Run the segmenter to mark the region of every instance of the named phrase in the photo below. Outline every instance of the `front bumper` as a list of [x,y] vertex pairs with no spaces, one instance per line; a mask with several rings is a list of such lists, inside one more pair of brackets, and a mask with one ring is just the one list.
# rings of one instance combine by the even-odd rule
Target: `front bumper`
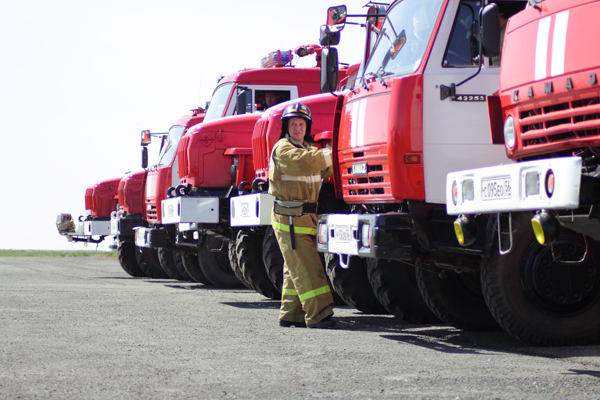
[[152,248],[167,247],[168,240],[167,239],[167,231],[164,229],[151,228],[143,227],[134,227],[135,237],[135,244],[139,247]]
[[271,225],[271,213],[273,208],[275,197],[267,193],[255,193],[232,197],[230,199],[230,222],[232,227],[245,227],[254,226]]
[[[553,209],[557,210],[578,208],[580,201],[580,196],[582,161],[580,157],[543,159],[491,167],[454,172],[447,174],[446,195],[446,208],[449,215],[527,211],[545,209]],[[550,192],[547,187],[547,179],[552,173],[554,189]]]
[[134,228],[139,227],[147,227],[148,223],[141,216],[141,214],[129,215],[124,216],[118,212],[114,212],[111,214],[110,227],[110,234],[120,237],[134,237],[135,233]]
[[110,220],[106,219],[100,219],[84,220],[74,221],[70,214],[65,213],[57,216],[56,224],[60,234],[66,237],[68,241],[99,243],[107,236],[111,235]]
[[219,222],[219,213],[220,209],[219,205],[220,197],[175,197],[162,200],[162,211],[161,220],[163,224],[199,223],[204,223],[215,224]]
[[323,252],[373,258],[381,258],[401,260],[410,260],[412,256],[412,237],[413,227],[410,215],[405,213],[389,213],[385,214],[338,214],[320,215],[317,228],[317,247],[319,252]]

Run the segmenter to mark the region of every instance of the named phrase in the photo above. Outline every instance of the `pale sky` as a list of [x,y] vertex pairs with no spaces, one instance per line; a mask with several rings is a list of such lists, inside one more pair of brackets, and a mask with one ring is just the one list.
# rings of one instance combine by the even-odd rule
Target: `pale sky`
[[[85,188],[105,179],[121,177],[127,172],[141,170],[140,130],[147,129],[156,132],[165,132],[177,118],[209,100],[218,78],[243,68],[256,68],[267,53],[276,49],[291,50],[300,45],[318,43],[319,26],[325,23],[327,7],[346,3],[349,14],[365,14],[366,0],[339,2],[309,0],[301,2],[282,0],[229,1],[177,0],[164,1],[144,0],[32,0],[28,1],[3,1],[0,5],[0,126],[3,138],[2,155],[0,159],[0,209],[1,213],[0,249],[85,249],[83,244],[70,243],[56,232],[55,220],[60,212],[70,212],[75,217],[84,214]],[[364,44],[364,29],[357,26],[346,26],[339,47],[340,62],[353,63],[360,61]],[[314,66],[314,56],[300,60],[299,66]],[[100,248],[106,248],[113,240],[107,241]],[[95,249],[96,245],[90,244],[87,249]]]

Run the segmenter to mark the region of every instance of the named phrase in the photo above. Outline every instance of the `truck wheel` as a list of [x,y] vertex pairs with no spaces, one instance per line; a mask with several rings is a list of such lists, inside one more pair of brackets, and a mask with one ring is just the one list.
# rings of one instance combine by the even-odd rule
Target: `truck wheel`
[[275,288],[281,292],[281,289],[283,285],[283,269],[284,261],[274,231],[272,227],[268,227],[263,240],[263,251],[262,255],[264,264],[268,275]]
[[500,327],[491,315],[483,297],[478,273],[458,273],[448,270],[446,275],[442,277],[435,273],[418,268],[416,274],[418,285],[424,300],[437,317],[446,323],[460,329],[467,331],[498,331]]
[[198,253],[193,253],[183,252],[182,257],[183,265],[186,271],[195,282],[201,283],[205,285],[213,285],[206,277],[202,271],[200,267]]
[[349,305],[366,314],[387,314],[388,312],[375,296],[368,280],[365,260],[359,257],[350,257],[349,269],[345,269],[340,266],[339,255],[327,253],[325,257],[326,272],[335,291],[347,305]]
[[198,256],[201,270],[208,280],[214,285],[221,288],[227,288],[242,287],[243,285],[235,275],[231,268],[229,257],[229,243],[226,242],[222,243],[222,248],[218,251],[211,251],[211,249],[217,247],[217,241],[221,239],[205,237],[199,249]]
[[146,275],[140,268],[136,259],[136,248],[134,242],[126,241],[120,241],[118,248],[118,259],[121,266],[126,273],[133,277],[146,277]]
[[183,262],[183,251],[181,250],[174,250],[173,253],[173,257],[176,269],[181,276],[183,281],[189,282],[193,281],[193,280],[187,272],[184,267]]
[[239,231],[237,235],[235,247],[239,268],[244,279],[250,286],[250,287],[266,297],[274,300],[281,299],[281,292],[277,290],[270,279],[262,259],[261,246],[263,239],[262,235],[252,232]]
[[248,288],[254,290],[250,284],[245,278],[242,272],[236,251],[236,247],[235,243],[231,243],[228,252],[231,268],[235,275],[242,284]]
[[172,279],[183,280],[177,269],[174,262],[173,251],[169,249],[163,247],[158,249],[158,256],[160,264],[163,269]]
[[386,309],[392,314],[403,321],[411,323],[439,323],[439,320],[427,306],[422,297],[418,289],[416,278],[415,267],[400,262],[395,260],[377,259],[369,258],[367,261],[367,270],[368,278],[375,296]]
[[[536,346],[567,346],[597,343],[600,339],[600,261],[597,245],[592,239],[563,228],[561,233],[552,246],[540,246],[535,239],[530,224],[530,214],[523,213],[513,217],[513,227],[519,236],[519,240],[514,243],[511,251],[503,256],[499,255],[497,245],[492,251],[492,256],[483,263],[481,280],[484,296],[493,316],[506,331],[517,339]],[[586,249],[586,239],[588,252],[584,261],[567,264],[560,261],[576,261],[581,259]]]
[[153,248],[148,248],[136,246],[136,259],[141,270],[145,273],[147,277],[159,279],[170,279],[170,277],[162,268],[159,261],[158,257],[157,250]]

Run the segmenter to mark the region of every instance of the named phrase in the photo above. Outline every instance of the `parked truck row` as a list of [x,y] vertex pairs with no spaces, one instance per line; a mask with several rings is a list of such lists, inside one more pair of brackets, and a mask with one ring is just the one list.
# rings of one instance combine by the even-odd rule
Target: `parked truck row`
[[[245,285],[272,299],[280,298],[283,262],[270,220],[274,198],[268,194],[269,157],[281,131],[281,116],[286,106],[298,100],[310,108],[313,118],[312,134],[318,147],[332,147],[334,177],[321,183],[316,240],[331,285],[339,300],[366,313],[390,313],[407,322],[434,323],[441,322],[466,330],[504,330],[516,338],[532,345],[566,345],[594,343],[600,339],[600,280],[598,276],[597,225],[600,92],[597,80],[600,58],[593,50],[594,17],[600,15],[600,3],[588,0],[481,1],[477,0],[398,0],[389,5],[369,4],[366,14],[349,14],[345,6],[330,7],[318,44],[270,54],[259,69],[241,70],[220,80],[207,107],[177,121],[164,136],[158,163],[139,172],[96,184],[86,191],[87,216],[75,224],[66,213],[58,217],[59,231],[73,241],[98,241],[111,235],[117,238],[120,265],[132,276],[167,277],[229,287]],[[365,32],[364,57],[357,65],[339,67],[336,47],[347,22],[360,17]],[[289,68],[290,58],[314,53],[318,64],[313,68]],[[147,144],[152,134],[144,130],[142,144]]]

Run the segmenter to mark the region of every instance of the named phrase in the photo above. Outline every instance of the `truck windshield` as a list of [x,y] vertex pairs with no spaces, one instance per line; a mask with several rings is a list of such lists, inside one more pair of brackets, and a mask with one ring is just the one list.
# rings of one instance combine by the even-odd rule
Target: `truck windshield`
[[397,3],[389,11],[374,49],[363,74],[363,79],[373,76],[380,77],[391,75],[403,75],[414,73],[418,68],[424,56],[425,50],[444,0],[404,0]]
[[213,95],[205,115],[203,122],[207,122],[223,117],[227,107],[229,98],[233,88],[233,83],[228,83],[218,87],[213,94]]
[[178,144],[184,131],[184,127],[180,125],[175,126],[171,127],[164,143],[159,154],[158,159],[157,166],[163,166],[170,165],[172,161],[175,156]]

